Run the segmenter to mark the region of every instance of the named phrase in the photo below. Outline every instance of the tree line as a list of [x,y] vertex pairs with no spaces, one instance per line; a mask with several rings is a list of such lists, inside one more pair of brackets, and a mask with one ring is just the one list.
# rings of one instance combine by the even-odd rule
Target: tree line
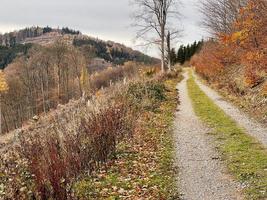
[[3,132],[7,132],[19,128],[26,122],[34,116],[46,113],[55,108],[60,104],[66,104],[72,99],[77,99],[83,96],[89,96],[103,87],[109,86],[111,82],[115,82],[129,76],[135,72],[136,65],[127,64],[115,67],[111,62],[109,68],[101,72],[93,73],[88,63],[95,57],[94,52],[89,46],[75,46],[64,41],[64,39],[60,39],[53,44],[48,46],[33,45],[27,53],[23,54],[18,57],[4,70],[6,77],[6,81],[9,89],[5,93],[1,94],[1,123]]
[[183,45],[181,45],[178,49],[176,54],[176,52],[175,48],[172,48],[170,52],[170,61],[172,66],[178,63],[181,65],[183,65],[186,63],[184,62],[190,61],[193,56],[200,51],[202,46],[204,42],[205,41],[201,41],[197,42],[196,41],[192,44],[189,44],[185,46]]
[[32,47],[32,44],[17,44],[11,47],[3,46],[0,45],[0,69],[3,69],[14,60],[17,56],[22,55],[26,55],[31,47]]
[[108,62],[110,62],[116,65],[122,65],[126,62],[131,61],[137,62],[141,62],[146,64],[157,63],[158,61],[157,59],[153,58],[142,53],[138,51],[136,51],[121,44],[109,41],[103,41],[98,39],[86,37],[82,38],[76,37],[73,41],[73,45],[94,56],[97,57],[105,59]]
[[203,44],[203,41],[196,42],[196,41],[192,44],[188,44],[187,46],[181,45],[178,50],[176,56],[174,53],[175,57],[175,63],[178,63],[182,65],[187,61],[191,61],[189,60],[198,52],[199,52]]
[[46,27],[32,26],[34,27],[28,27],[24,29],[8,33],[2,34],[0,34],[0,45],[9,47],[13,47],[18,44],[19,44],[25,40],[25,39],[30,38],[42,36],[44,34],[52,32],[57,32],[64,35],[65,34],[77,35],[81,34],[81,32],[76,30],[71,29],[67,27],[63,27],[62,29],[56,28],[52,28],[48,26]]

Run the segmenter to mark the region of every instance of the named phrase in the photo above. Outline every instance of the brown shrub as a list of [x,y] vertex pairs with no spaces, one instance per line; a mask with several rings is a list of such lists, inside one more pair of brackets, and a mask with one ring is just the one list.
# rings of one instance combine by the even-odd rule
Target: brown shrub
[[[21,138],[21,151],[23,156],[28,160],[30,173],[34,174],[34,180],[36,187],[36,191],[35,196],[44,199],[51,197],[54,199],[66,199],[70,194],[68,190],[71,181],[84,171],[92,172],[105,163],[108,159],[115,151],[117,142],[132,131],[128,127],[129,123],[127,115],[127,107],[123,102],[119,103],[114,103],[111,105],[102,107],[97,111],[93,112],[86,108],[83,108],[77,112],[73,111],[61,119],[58,118],[51,127],[42,130],[38,129],[29,134],[24,134]],[[78,123],[75,129],[68,129],[67,125],[68,121],[72,124]],[[68,120],[74,120],[73,122]]]
[[[84,173],[91,174],[96,170],[106,165],[107,161],[111,159],[115,153],[117,145],[126,137],[131,138],[135,123],[139,115],[144,109],[148,109],[152,110],[158,102],[165,100],[164,91],[165,89],[160,80],[138,81],[135,80],[127,84],[118,84],[108,88],[101,96],[92,98],[89,102],[84,102],[84,100],[74,101],[64,106],[60,106],[59,108],[25,130],[20,134],[18,142],[12,146],[9,150],[1,155],[0,170],[0,198],[7,199],[76,199],[72,192],[72,183]],[[5,186],[1,192],[2,183]]]
[[95,73],[95,74],[90,77],[90,87],[91,91],[95,92],[100,89],[103,88],[107,87],[114,83],[118,81],[122,81],[125,78],[130,78],[136,75],[140,66],[139,66],[135,63],[131,62],[129,62],[124,65],[125,66],[112,67],[114,68],[111,67],[104,71]]

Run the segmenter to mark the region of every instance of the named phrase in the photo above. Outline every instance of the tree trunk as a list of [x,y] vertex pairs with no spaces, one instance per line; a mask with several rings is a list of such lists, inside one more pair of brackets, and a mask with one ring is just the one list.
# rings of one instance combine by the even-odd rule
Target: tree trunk
[[168,60],[168,70],[170,73],[171,69],[171,63],[172,65],[171,60],[171,43],[170,45],[171,39],[170,33],[168,30],[167,41],[167,46]]
[[44,82],[43,73],[41,76],[41,86],[42,100],[43,108],[43,112],[46,113],[46,102],[45,95],[44,86]]
[[163,74],[165,71],[165,31],[163,26],[162,25],[161,36],[161,70]]
[[58,102],[58,106],[61,102],[60,90],[61,78],[60,67],[58,64],[58,68],[57,71],[58,69],[57,76],[57,80],[58,78],[57,83],[57,90]]
[[168,70],[170,73],[171,69],[171,57],[169,53],[168,58]]
[[[6,117],[6,116],[3,112],[3,117],[2,115],[5,125],[5,127],[4,132],[1,130],[3,134],[5,131],[5,133],[9,132],[9,127]],[[2,130],[3,127],[1,127]]]

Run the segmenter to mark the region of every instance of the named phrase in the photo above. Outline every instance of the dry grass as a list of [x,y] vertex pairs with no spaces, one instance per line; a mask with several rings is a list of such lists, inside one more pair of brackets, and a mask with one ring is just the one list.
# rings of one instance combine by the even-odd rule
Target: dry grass
[[0,169],[0,198],[7,199],[75,199],[73,192],[72,184],[80,175],[85,173],[90,174],[101,168],[108,168],[107,164],[113,157],[119,144],[126,139],[131,139],[136,123],[137,119],[142,112],[147,109],[153,109],[157,107],[159,101],[164,100],[163,92],[165,88],[160,82],[164,77],[153,79],[143,77],[142,79],[133,81],[127,84],[118,84],[114,85],[107,90],[103,90],[100,95],[94,97],[88,102],[81,100],[71,102],[65,106],[61,106],[56,110],[37,123],[24,130],[22,134],[19,135],[18,142],[6,152],[1,155]]

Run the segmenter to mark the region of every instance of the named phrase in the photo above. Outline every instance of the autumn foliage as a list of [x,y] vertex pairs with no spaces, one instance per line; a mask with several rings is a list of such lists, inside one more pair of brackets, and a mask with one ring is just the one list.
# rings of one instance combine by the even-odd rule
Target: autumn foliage
[[238,9],[238,14],[236,18],[232,23],[231,31],[227,32],[217,32],[213,40],[206,42],[201,52],[193,58],[191,62],[199,73],[206,78],[215,80],[231,67],[236,66],[242,66],[243,82],[245,87],[250,88],[263,84],[266,80],[267,74],[267,35],[266,37],[267,29],[267,0],[249,0],[244,6]]
[[216,41],[211,40],[211,41],[206,42],[203,46],[201,52],[194,56],[191,60],[191,64],[196,67],[196,71],[204,77],[209,80],[209,79],[213,80],[215,78],[224,71],[226,65],[229,65],[235,63],[237,59],[233,55],[233,51],[229,48],[228,48],[224,45],[220,44]]
[[[8,149],[1,149],[0,160],[0,198],[9,199],[39,199],[43,200],[52,199],[60,200],[65,199],[78,199],[73,192],[73,183],[78,180],[84,174],[91,175],[100,169],[107,168],[107,164],[116,156],[117,146],[124,140],[132,139],[139,118],[145,111],[152,112],[165,100],[165,95],[166,89],[162,82],[165,77],[150,76],[144,75],[147,77],[139,76],[130,81],[114,84],[107,88],[102,90],[102,95],[93,95],[91,99],[87,101],[83,99],[73,100],[64,106],[61,106],[56,110],[40,118],[39,121],[22,130],[18,134],[18,138],[10,145]],[[148,71],[149,68],[145,68],[144,71]],[[143,69],[139,74],[143,75]]]
[[4,74],[0,69],[0,93],[3,92],[7,91],[8,89],[8,85],[5,78]]
[[59,40],[53,45],[44,47],[36,46],[32,48],[28,58],[24,57],[20,57],[4,70],[5,79],[1,71],[0,78],[0,90],[6,88],[5,83],[9,86],[9,90],[1,95],[2,110],[1,114],[3,120],[1,120],[2,129],[2,133],[6,133],[23,126],[35,116],[41,115],[57,108],[58,105],[63,105],[74,99],[78,99],[83,96],[90,96],[99,90],[107,87],[116,82],[123,81],[124,78],[129,79],[138,71],[139,64],[132,62],[127,62],[122,66],[112,66],[110,63],[110,67],[99,72],[95,72],[88,66],[84,56],[80,50],[68,44],[64,41]]

